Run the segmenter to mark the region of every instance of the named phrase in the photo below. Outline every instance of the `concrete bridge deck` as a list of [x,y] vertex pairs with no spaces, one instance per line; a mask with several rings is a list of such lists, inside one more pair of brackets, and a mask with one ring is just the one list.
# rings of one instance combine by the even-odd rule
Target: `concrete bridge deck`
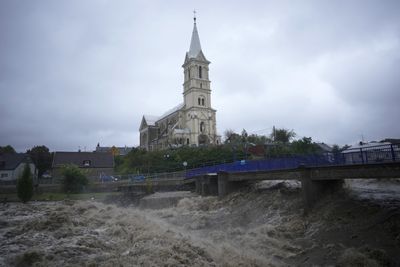
[[310,167],[300,166],[299,168],[278,170],[264,171],[240,172],[229,173],[229,181],[258,180],[300,180],[305,174],[309,180],[326,180],[349,179],[370,179],[393,178],[400,178],[400,162],[390,162],[388,163],[363,164],[351,165],[330,166]]

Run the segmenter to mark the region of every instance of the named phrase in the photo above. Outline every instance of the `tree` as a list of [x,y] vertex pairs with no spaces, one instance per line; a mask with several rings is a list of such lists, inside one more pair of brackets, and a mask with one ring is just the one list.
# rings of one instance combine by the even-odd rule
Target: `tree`
[[332,152],[333,154],[337,154],[341,152],[341,150],[339,146],[340,145],[334,144],[332,147]]
[[33,183],[31,170],[29,164],[25,164],[24,169],[22,175],[18,178],[17,183],[17,194],[19,199],[24,203],[28,202],[32,197],[33,195]]
[[293,153],[296,154],[311,154],[316,153],[318,149],[317,145],[314,144],[311,137],[303,137],[303,138],[292,142],[291,144]]
[[52,160],[52,155],[49,151],[49,150],[46,146],[42,145],[43,146],[36,146],[26,152],[26,153],[30,155],[38,170],[38,175],[40,178],[43,174],[45,172],[51,168]]
[[67,165],[63,166],[62,171],[63,181],[62,179],[63,191],[66,193],[77,193],[83,191],[84,187],[88,184],[88,180],[86,176],[84,174],[76,165],[70,164],[71,165]]
[[243,129],[241,135],[242,142],[245,143],[247,142],[248,133],[247,132],[245,129]]
[[241,136],[233,131],[232,129],[227,129],[224,133],[225,140],[224,143],[227,144],[233,144],[240,143],[241,141]]
[[0,146],[0,154],[1,154],[14,153],[12,154],[16,153],[15,149],[12,146],[8,145],[6,146]]
[[270,143],[271,141],[272,140],[264,135],[263,135],[252,134],[248,136],[247,141],[250,143],[258,145],[264,145],[266,143]]
[[288,130],[283,128],[281,129],[276,129],[274,126],[271,135],[271,137],[274,142],[280,142],[286,144],[290,142],[296,135],[296,133],[292,130]]

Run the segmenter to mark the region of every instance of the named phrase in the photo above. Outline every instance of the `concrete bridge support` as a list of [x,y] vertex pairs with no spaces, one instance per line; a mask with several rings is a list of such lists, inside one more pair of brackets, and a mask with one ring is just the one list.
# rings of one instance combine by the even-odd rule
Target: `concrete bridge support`
[[234,191],[239,189],[248,184],[248,181],[229,181],[229,173],[221,172],[217,175],[213,174],[214,175],[207,175],[201,176],[196,178],[195,183],[196,189],[196,193],[203,196],[213,195],[216,196],[223,197]]
[[342,189],[343,184],[345,180],[339,179],[334,179],[334,176],[329,176],[324,179],[318,178],[320,179],[313,179],[313,175],[311,171],[302,166],[300,167],[301,173],[301,177],[302,193],[305,207],[305,211],[306,211],[312,208],[318,200],[329,194],[332,194]]
[[218,176],[216,175],[205,175],[203,176],[197,177],[195,181],[196,193],[203,196],[214,195],[218,195]]
[[305,209],[307,210],[312,208],[318,200],[329,194],[332,194],[342,189],[343,180],[313,180],[309,178],[302,178],[301,182],[302,186],[302,192],[304,201]]
[[225,172],[219,172],[218,175],[218,196],[221,198],[227,195],[232,192],[239,190],[239,189],[249,185],[250,181],[245,181],[247,180],[241,181],[231,181],[229,178],[229,173]]
[[229,173],[224,172],[220,172],[219,174],[218,172],[218,195],[220,198],[225,196],[231,192],[232,190],[232,182],[229,181]]

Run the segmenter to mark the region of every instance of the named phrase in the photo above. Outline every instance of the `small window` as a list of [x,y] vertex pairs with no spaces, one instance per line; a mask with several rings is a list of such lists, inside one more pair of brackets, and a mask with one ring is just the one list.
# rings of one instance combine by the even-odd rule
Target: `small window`
[[189,138],[187,138],[187,145],[189,145]]
[[89,160],[84,160],[83,162],[83,166],[88,167],[91,165],[91,161]]
[[190,69],[188,69],[188,77],[190,80]]
[[202,83],[200,83],[200,87],[202,90]]
[[201,105],[201,100],[202,99],[198,98],[198,105]]
[[202,106],[205,106],[205,101],[203,97],[201,101],[202,102]]
[[8,177],[8,173],[2,173],[1,176],[1,178],[7,178]]
[[199,77],[201,80],[202,76],[202,68],[203,67],[199,66]]

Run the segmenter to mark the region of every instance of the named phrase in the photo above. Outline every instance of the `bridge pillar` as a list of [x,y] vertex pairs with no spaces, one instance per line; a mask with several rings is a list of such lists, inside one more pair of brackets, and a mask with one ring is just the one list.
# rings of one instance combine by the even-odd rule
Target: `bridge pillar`
[[221,198],[225,196],[230,193],[231,187],[231,185],[229,179],[229,173],[225,172],[219,172],[218,175],[218,196]]
[[196,189],[196,193],[203,196],[212,195],[218,195],[218,185],[217,176],[215,175],[203,175],[205,176],[197,177],[195,183]]
[[326,195],[331,194],[340,190],[343,184],[343,180],[339,179],[315,180],[312,179],[310,171],[303,167],[301,176],[302,192],[306,211],[312,208],[315,204],[315,203]]
[[250,181],[243,180],[245,181],[230,181],[229,177],[229,173],[225,172],[218,172],[218,196],[221,198],[227,195],[232,192],[240,189],[241,188],[248,186],[249,182]]

